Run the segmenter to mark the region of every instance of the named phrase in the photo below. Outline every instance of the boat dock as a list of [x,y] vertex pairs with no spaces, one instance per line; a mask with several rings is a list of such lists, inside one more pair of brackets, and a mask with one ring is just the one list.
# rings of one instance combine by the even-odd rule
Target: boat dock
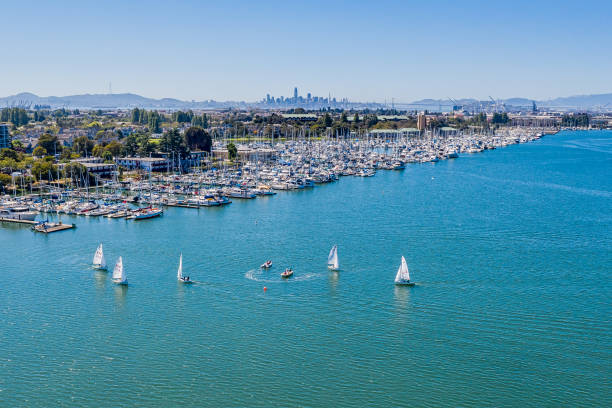
[[32,229],[36,232],[41,232],[46,234],[70,229],[76,228],[76,224],[65,224],[61,223],[42,223],[35,225]]
[[34,225],[38,223],[38,221],[24,220],[20,219],[2,218],[0,218],[0,222],[8,222],[24,224]]

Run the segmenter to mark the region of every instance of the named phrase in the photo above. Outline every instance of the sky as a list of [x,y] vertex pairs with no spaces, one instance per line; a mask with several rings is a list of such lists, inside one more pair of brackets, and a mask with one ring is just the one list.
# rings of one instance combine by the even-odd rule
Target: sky
[[110,83],[113,93],[130,92],[153,98],[171,97],[186,100],[259,100],[268,94],[289,96],[297,86],[300,93],[357,100],[406,102],[427,98],[495,98],[524,97],[542,100],[563,96],[612,92],[612,1],[443,1],[358,1],[230,1],[114,1],[2,1],[0,31],[3,59],[0,63],[0,97],[28,91],[41,96],[60,96],[85,93],[108,93]]

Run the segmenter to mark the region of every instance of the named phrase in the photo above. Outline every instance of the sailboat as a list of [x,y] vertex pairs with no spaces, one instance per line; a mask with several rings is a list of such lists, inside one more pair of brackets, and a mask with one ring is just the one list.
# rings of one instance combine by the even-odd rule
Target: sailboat
[[177,273],[177,277],[178,281],[187,284],[191,284],[192,282],[189,277],[183,277],[182,270],[182,253],[180,256],[179,265]]
[[103,246],[104,245],[100,244],[97,249],[93,258],[93,260],[92,265],[94,269],[101,270],[107,270],[107,267],[105,259],[103,252]]
[[398,270],[395,280],[395,284],[398,285],[409,286],[413,286],[416,284],[412,282],[411,283],[408,267],[405,259],[402,255],[401,264]]
[[122,257],[120,256],[116,263],[113,271],[112,280],[115,283],[119,285],[127,285],[128,283],[124,270],[122,261]]
[[328,268],[332,270],[338,270],[339,268],[338,254],[337,245],[334,245],[330,251],[328,258]]

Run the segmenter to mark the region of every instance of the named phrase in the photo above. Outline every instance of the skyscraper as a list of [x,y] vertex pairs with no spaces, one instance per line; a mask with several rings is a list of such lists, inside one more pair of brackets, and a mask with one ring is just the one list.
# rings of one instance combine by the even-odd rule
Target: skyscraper
[[294,89],[294,100],[297,101],[298,97],[298,90],[296,86]]
[[0,124],[0,149],[3,148],[10,148],[11,146],[11,139],[9,131],[9,125],[5,124]]

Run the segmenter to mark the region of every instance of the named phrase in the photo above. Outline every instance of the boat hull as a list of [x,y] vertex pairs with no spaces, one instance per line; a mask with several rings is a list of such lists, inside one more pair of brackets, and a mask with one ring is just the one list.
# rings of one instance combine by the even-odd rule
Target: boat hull
[[398,286],[415,286],[415,283],[413,282],[399,281],[401,282],[395,282],[395,285]]

